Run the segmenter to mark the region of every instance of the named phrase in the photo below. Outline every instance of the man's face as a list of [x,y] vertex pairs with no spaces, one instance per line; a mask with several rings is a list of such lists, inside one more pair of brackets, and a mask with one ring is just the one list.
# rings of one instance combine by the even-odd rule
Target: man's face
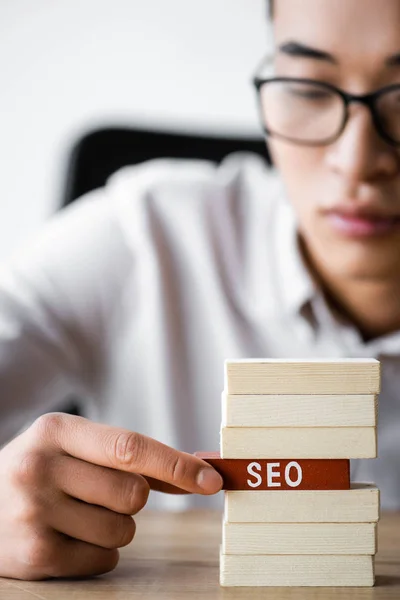
[[[350,104],[350,118],[342,135],[330,145],[314,147],[297,146],[277,139],[270,139],[270,147],[274,162],[281,173],[289,197],[297,216],[300,230],[311,258],[326,272],[346,278],[374,281],[400,277],[400,150],[390,145],[377,134],[367,107],[358,103]],[[275,68],[277,75],[313,79],[329,83],[352,94],[365,94],[395,83],[400,83],[400,0],[274,0],[274,32],[276,45]],[[310,48],[320,51],[318,59],[306,50]],[[400,92],[397,117],[400,122]]]

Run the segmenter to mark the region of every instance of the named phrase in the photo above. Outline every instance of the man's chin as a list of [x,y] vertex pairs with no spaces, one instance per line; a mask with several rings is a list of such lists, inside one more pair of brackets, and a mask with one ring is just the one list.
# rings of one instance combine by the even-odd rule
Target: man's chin
[[325,269],[333,276],[349,282],[371,283],[386,282],[394,278],[400,279],[400,264],[393,264],[394,260],[382,260],[375,256],[373,257],[367,255],[361,259],[359,256],[355,257],[348,256],[340,256],[336,255],[333,259],[328,259],[325,263]]
[[347,280],[351,283],[356,281],[363,282],[386,282],[394,278],[400,280],[400,244],[386,243],[374,244],[359,241],[356,243],[325,239],[320,238],[318,242],[313,244],[310,253],[310,244],[307,249],[302,243],[303,257],[308,264],[309,268],[323,279],[336,279]]

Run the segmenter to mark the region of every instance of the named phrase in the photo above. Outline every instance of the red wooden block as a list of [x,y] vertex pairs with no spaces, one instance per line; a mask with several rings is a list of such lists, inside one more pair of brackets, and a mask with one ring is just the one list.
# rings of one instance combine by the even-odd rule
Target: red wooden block
[[216,469],[222,477],[224,482],[223,489],[228,490],[341,490],[350,489],[350,461],[346,459],[281,459],[222,459],[219,452],[196,452],[195,455],[208,463]]

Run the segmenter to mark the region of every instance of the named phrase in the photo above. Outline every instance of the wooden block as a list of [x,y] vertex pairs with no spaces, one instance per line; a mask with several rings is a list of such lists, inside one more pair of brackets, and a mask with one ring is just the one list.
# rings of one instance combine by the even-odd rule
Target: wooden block
[[237,395],[229,395],[223,391],[222,398],[222,425],[232,427],[374,427],[377,423],[377,396],[372,394],[364,395],[357,394],[343,395]]
[[225,482],[222,489],[227,490],[301,490],[345,490],[350,488],[350,461],[346,459],[340,460],[309,459],[291,460],[286,459],[277,461],[275,458],[271,461],[264,459],[227,459],[221,458],[219,452],[196,452],[195,455],[213,466],[220,474]]
[[333,359],[329,360],[259,359],[225,360],[225,389],[229,395],[244,394],[248,395],[261,394],[357,394],[378,394],[380,390],[380,362],[374,359]]
[[226,522],[303,523],[319,522],[324,523],[370,523],[379,521],[380,511],[380,496],[378,488],[372,484],[352,483],[350,490],[320,490],[316,491],[294,490],[289,494],[284,491],[277,490],[273,493],[263,490],[255,490],[250,493],[246,491],[225,491],[225,501],[224,518]]
[[[284,556],[266,555],[251,556],[239,555],[225,555],[220,553],[220,586],[331,586],[336,587],[349,586],[373,586],[375,581],[374,564],[374,556],[304,556],[288,555]],[[317,598],[325,597],[323,594]],[[300,598],[301,594],[295,598]]]
[[223,532],[222,549],[224,554],[253,555],[265,554],[272,555],[284,554],[353,555],[374,555],[376,551],[376,523],[289,523],[231,523],[223,522]]
[[376,458],[377,452],[376,427],[306,428],[250,428],[222,427],[220,440],[221,456],[225,458],[243,458],[254,459],[268,457],[268,460],[275,458],[323,458],[327,459],[354,458]]

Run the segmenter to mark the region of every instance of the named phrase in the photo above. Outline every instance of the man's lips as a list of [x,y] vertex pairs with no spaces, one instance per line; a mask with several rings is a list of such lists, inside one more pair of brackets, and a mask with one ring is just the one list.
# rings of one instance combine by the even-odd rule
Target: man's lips
[[349,236],[356,237],[365,237],[385,234],[400,230],[400,215],[384,215],[377,212],[350,210],[334,209],[325,213],[329,223],[333,229],[339,233]]

